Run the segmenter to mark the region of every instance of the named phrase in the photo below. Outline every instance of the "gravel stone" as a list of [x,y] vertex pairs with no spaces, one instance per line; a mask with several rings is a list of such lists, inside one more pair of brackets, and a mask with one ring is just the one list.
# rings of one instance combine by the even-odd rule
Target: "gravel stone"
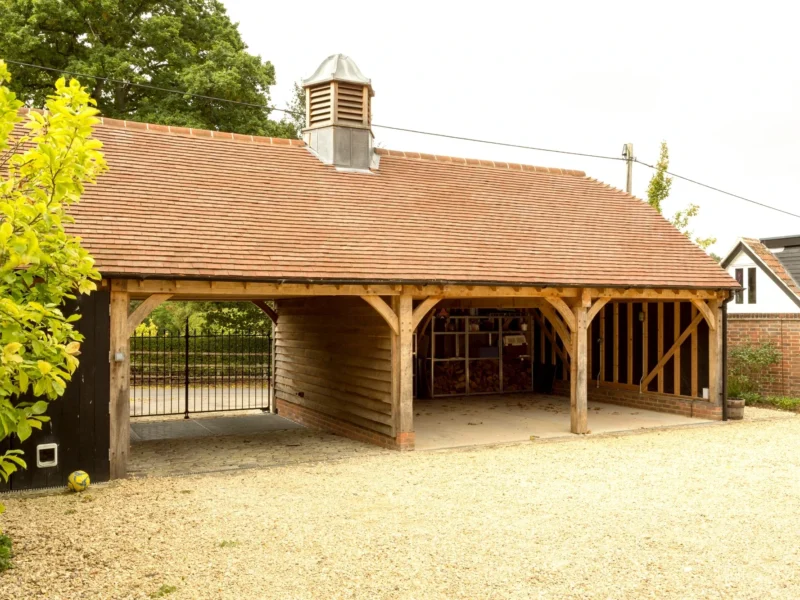
[[16,568],[0,575],[0,598],[49,599],[147,599],[163,586],[176,586],[167,599],[258,599],[594,598],[599,599],[800,598],[800,420],[792,415],[777,419],[770,417],[723,425],[656,431],[626,436],[578,437],[565,443],[538,442],[437,452],[352,454],[340,459],[198,475],[137,478],[94,487],[82,494],[59,493],[3,496],[7,511],[0,523],[14,539]]

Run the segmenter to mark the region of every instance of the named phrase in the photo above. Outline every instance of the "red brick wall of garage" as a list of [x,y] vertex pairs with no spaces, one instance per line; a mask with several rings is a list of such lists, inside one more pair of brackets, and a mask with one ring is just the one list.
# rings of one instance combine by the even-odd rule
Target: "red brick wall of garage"
[[734,314],[728,313],[728,342],[729,356],[731,349],[744,344],[758,344],[771,341],[781,353],[781,362],[770,370],[763,385],[765,395],[800,396],[800,314]]
[[[590,381],[588,385],[588,400],[660,412],[676,414],[688,417],[716,420],[722,420],[722,409],[721,405],[701,400],[667,394],[662,394],[646,391],[641,392],[631,389],[626,389],[610,384],[601,384],[598,388],[596,382]],[[569,382],[557,381],[554,388],[557,393],[568,396],[570,392]]]

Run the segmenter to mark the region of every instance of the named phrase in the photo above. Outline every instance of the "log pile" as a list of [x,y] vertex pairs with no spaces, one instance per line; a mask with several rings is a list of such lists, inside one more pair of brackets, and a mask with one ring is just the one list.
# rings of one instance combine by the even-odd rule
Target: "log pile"
[[503,390],[507,392],[530,390],[532,385],[531,368],[530,360],[525,359],[523,360],[518,359],[504,362],[503,369]]
[[455,361],[451,362],[440,362],[435,364],[434,379],[434,394],[439,395],[458,394],[462,394],[466,392],[466,381],[465,364],[461,361]]
[[495,360],[479,360],[470,362],[470,393],[487,393],[500,391],[499,362]]

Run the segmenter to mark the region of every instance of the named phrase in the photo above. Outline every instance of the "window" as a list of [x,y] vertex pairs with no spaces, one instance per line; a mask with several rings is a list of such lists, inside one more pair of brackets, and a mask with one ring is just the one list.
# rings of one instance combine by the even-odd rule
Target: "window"
[[[740,285],[743,285],[743,268],[735,268],[735,278]],[[735,304],[743,304],[743,291],[738,289],[735,293]]]
[[748,304],[755,304],[757,300],[756,275],[756,268],[748,268],[748,283],[747,287],[748,297]]

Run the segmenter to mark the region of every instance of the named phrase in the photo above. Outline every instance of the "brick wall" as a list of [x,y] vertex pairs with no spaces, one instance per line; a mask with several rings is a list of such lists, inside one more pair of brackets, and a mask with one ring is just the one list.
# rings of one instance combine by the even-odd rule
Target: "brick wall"
[[780,364],[771,369],[767,378],[773,380],[764,382],[764,393],[768,395],[800,396],[800,314],[732,314],[728,313],[728,349],[745,344],[759,344],[765,342],[773,342],[782,356]]
[[[588,400],[593,401],[619,405],[698,418],[718,420],[722,420],[722,407],[710,402],[688,398],[650,392],[639,393],[638,390],[631,390],[602,385],[598,388],[595,382],[589,382],[588,391]],[[570,390],[568,382],[556,382],[555,391],[560,394],[569,396]]]
[[279,415],[309,428],[333,433],[345,437],[391,449],[404,450],[413,450],[415,441],[414,433],[402,433],[396,439],[356,425],[346,420],[341,419],[277,398],[276,404]]

